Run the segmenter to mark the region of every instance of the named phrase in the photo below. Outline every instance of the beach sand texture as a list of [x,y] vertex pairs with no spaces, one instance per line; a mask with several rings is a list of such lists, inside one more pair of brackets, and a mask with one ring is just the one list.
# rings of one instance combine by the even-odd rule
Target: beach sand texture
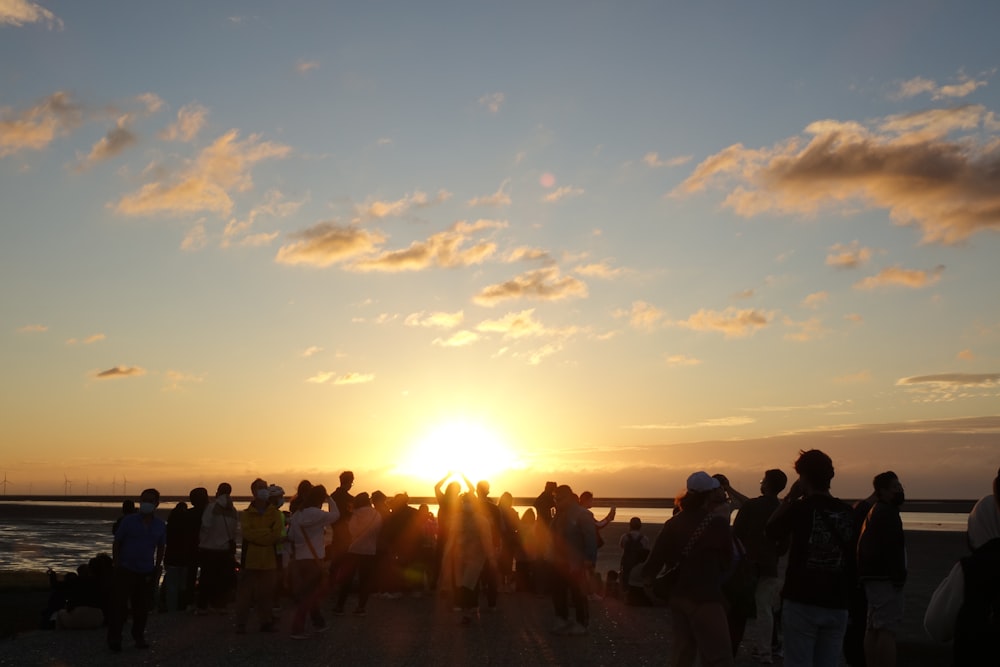
[[[234,634],[232,616],[197,617],[183,613],[151,615],[147,636],[153,647],[145,652],[131,648],[126,625],[125,651],[112,656],[105,647],[103,631],[31,631],[0,641],[0,665],[98,665],[113,664],[200,665],[297,664],[412,665],[667,665],[671,644],[669,611],[664,608],[633,608],[613,600],[591,602],[591,632],[585,637],[554,636],[549,631],[554,620],[549,599],[520,593],[502,595],[496,613],[483,612],[480,623],[462,628],[448,603],[435,596],[394,600],[372,598],[366,617],[333,617],[328,604],[324,609],[330,629],[307,640],[297,641],[288,638],[291,613],[286,600],[278,634],[256,633],[252,621],[247,635]],[[931,642],[922,631],[922,617],[931,593],[959,557],[966,553],[964,533],[911,531],[907,533],[910,573],[906,588],[906,617],[899,641],[901,666],[941,666],[949,663],[949,647]],[[24,617],[33,628],[47,594],[9,587],[0,591],[0,608],[7,622]],[[603,572],[618,566],[617,539],[628,527],[619,523],[608,527],[597,569]],[[737,665],[756,664],[742,654]],[[652,538],[660,526],[644,526]]]

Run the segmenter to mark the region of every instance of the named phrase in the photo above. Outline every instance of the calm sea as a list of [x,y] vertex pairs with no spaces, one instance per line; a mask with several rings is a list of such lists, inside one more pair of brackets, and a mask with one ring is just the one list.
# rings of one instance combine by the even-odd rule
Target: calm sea
[[[33,518],[30,513],[4,511],[5,505],[40,506],[41,502],[24,501],[15,503],[0,502],[0,570],[44,570],[50,567],[60,572],[72,570],[100,552],[110,553],[112,544],[111,521],[106,519],[59,518],[57,512],[48,512],[44,518]],[[901,512],[903,523],[906,530],[966,531],[968,513],[935,513]],[[627,522],[631,517],[638,516],[644,524],[660,525],[671,516],[670,508],[632,508],[618,509],[616,521]],[[47,507],[58,506],[119,508],[121,503],[78,502],[70,503],[46,502]],[[599,520],[607,514],[608,508],[595,507],[592,512]],[[436,513],[437,507],[432,505],[431,510]],[[607,541],[613,545],[617,539]],[[518,507],[520,513],[526,508]]]

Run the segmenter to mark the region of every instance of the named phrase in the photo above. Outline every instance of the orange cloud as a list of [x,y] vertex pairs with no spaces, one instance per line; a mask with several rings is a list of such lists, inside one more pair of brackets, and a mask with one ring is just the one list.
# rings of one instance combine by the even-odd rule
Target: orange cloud
[[630,325],[636,329],[648,331],[652,331],[661,321],[665,313],[661,310],[650,304],[644,301],[639,300],[632,303],[630,310],[618,310],[614,312],[614,317],[628,317]]
[[131,377],[139,377],[146,374],[146,369],[139,367],[117,366],[103,371],[95,372],[93,377],[100,379],[115,379]]
[[[935,109],[914,114],[887,117],[866,127],[854,122],[818,121],[805,128],[811,139],[804,144],[798,136],[756,151],[737,143],[704,160],[672,194],[679,196],[703,191],[710,183],[729,183],[729,192],[722,204],[746,218],[767,212],[812,215],[827,207],[851,210],[859,205],[887,210],[895,224],[920,226],[925,242],[955,244],[981,231],[1000,228],[1000,182],[995,177],[1000,165],[995,138],[981,136],[979,126],[990,127],[993,115],[977,104],[949,109]],[[951,137],[961,131],[965,136]]]
[[450,199],[453,194],[442,188],[434,198],[429,198],[427,194],[418,190],[411,194],[407,194],[399,200],[391,201],[376,200],[358,207],[358,213],[364,219],[379,219],[392,216],[396,217],[401,216],[415,208],[422,208],[442,203]]
[[773,314],[752,309],[737,309],[732,306],[722,311],[702,309],[691,315],[688,319],[676,322],[676,325],[699,331],[715,331],[723,333],[727,338],[744,337],[752,334],[771,323]]
[[543,202],[550,203],[554,203],[564,198],[580,196],[586,192],[581,188],[576,188],[569,186],[565,186],[556,189],[543,197]]
[[164,129],[159,135],[161,139],[169,141],[192,142],[205,124],[209,110],[198,103],[192,103],[182,107],[178,110],[176,120]]
[[416,326],[434,328],[442,328],[447,329],[460,325],[464,319],[464,312],[460,310],[453,313],[439,312],[428,313],[420,312],[411,314],[405,318],[404,323],[407,326]]
[[870,290],[890,286],[899,286],[917,289],[927,287],[938,282],[944,269],[941,265],[930,271],[922,270],[904,269],[897,266],[884,269],[874,276],[869,276],[858,282],[853,286],[857,289]]
[[484,196],[474,197],[467,202],[469,206],[482,206],[499,207],[511,205],[512,201],[510,196],[507,190],[510,184],[510,179],[506,179],[501,184],[498,190],[494,194]]
[[175,178],[156,181],[143,186],[135,193],[123,197],[114,208],[123,215],[188,214],[206,211],[226,215],[232,210],[233,202],[229,195],[231,191],[244,192],[253,188],[249,170],[256,163],[266,159],[287,157],[291,151],[290,147],[277,143],[260,140],[260,135],[252,135],[240,142],[238,131],[234,129],[224,134],[202,151],[194,161]]
[[68,92],[56,92],[33,107],[20,111],[14,111],[6,107],[0,109],[0,158],[26,149],[37,150],[45,148],[58,136],[65,135],[80,124],[82,117],[81,109]]
[[331,222],[323,222],[305,230],[289,235],[293,242],[281,247],[276,254],[275,261],[283,264],[325,267],[368,253],[385,241],[385,237],[377,232],[373,232],[354,226],[341,226]]
[[30,23],[44,23],[49,29],[63,29],[63,22],[55,14],[41,6],[29,0],[3,0],[0,4],[0,25],[8,25],[20,27]]
[[464,244],[471,239],[474,234],[482,231],[507,227],[507,222],[481,219],[473,223],[458,221],[447,230],[434,234],[424,241],[415,241],[406,249],[387,251],[372,257],[361,258],[351,264],[348,268],[359,271],[378,271],[395,272],[419,270],[434,266],[448,268],[467,266],[481,263],[496,253],[497,246],[494,242],[485,240],[479,241],[466,248]]
[[862,247],[856,240],[849,244],[835,244],[830,247],[826,259],[826,265],[838,268],[855,268],[868,262],[872,255],[872,248]]
[[492,306],[504,300],[527,298],[554,301],[575,297],[586,297],[588,293],[586,284],[572,276],[561,276],[557,267],[547,267],[526,272],[505,282],[488,286],[473,298],[479,305]]

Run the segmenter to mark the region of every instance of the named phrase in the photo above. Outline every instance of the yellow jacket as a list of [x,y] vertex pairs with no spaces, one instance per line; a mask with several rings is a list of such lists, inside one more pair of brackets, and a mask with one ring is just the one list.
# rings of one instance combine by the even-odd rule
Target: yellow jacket
[[245,546],[245,568],[249,570],[261,570],[276,569],[277,565],[275,545],[279,543],[282,537],[282,519],[279,509],[269,504],[263,514],[253,505],[240,513],[240,520],[242,535]]

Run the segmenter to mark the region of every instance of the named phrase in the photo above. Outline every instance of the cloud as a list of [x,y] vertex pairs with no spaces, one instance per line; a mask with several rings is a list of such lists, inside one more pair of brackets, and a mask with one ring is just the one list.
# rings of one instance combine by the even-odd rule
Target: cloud
[[612,314],[617,318],[628,317],[630,325],[634,328],[640,330],[651,331],[659,325],[665,314],[663,311],[644,301],[639,300],[632,303],[630,310],[619,309]]
[[487,240],[481,240],[468,247],[463,247],[476,233],[487,230],[500,229],[508,226],[505,221],[481,219],[473,223],[458,221],[445,231],[434,234],[424,241],[415,241],[406,249],[386,251],[371,257],[360,258],[347,267],[356,271],[375,271],[396,272],[420,270],[431,267],[453,268],[479,264],[495,254],[497,248],[494,242]]
[[66,344],[73,345],[80,343],[85,345],[89,345],[107,339],[104,333],[97,333],[80,340],[75,338],[71,338],[66,341]]
[[203,150],[191,164],[173,179],[166,178],[148,183],[135,192],[124,196],[115,207],[119,213],[132,216],[161,214],[174,215],[210,212],[222,215],[229,215],[234,203],[228,194],[232,191],[245,192],[252,188],[251,167],[262,160],[287,157],[291,151],[290,147],[275,142],[261,141],[260,135],[252,135],[240,142],[238,131],[234,129],[224,134]]
[[81,123],[82,115],[81,109],[68,92],[56,92],[34,106],[20,111],[15,111],[7,107],[0,108],[0,158],[24,150],[40,150],[47,147],[56,137],[67,134]]
[[505,96],[504,93],[498,92],[487,94],[479,98],[479,104],[487,108],[492,113],[498,113],[505,100]]
[[558,267],[547,267],[523,273],[505,282],[488,286],[473,298],[480,305],[491,306],[506,300],[528,298],[549,301],[555,301],[575,297],[586,297],[588,293],[586,284],[572,276],[561,276]]
[[726,427],[741,426],[757,422],[754,418],[746,416],[734,416],[729,417],[710,419],[695,422],[681,423],[675,422],[646,424],[628,425],[621,427],[626,429],[641,430],[682,430],[707,427]]
[[203,220],[200,220],[191,227],[186,233],[181,243],[181,249],[187,251],[192,251],[199,250],[207,246],[208,241],[207,238],[206,228]]
[[401,199],[393,201],[386,201],[376,200],[357,207],[357,211],[361,219],[379,219],[387,217],[398,217],[403,215],[415,208],[423,208],[442,203],[451,198],[452,194],[442,188],[432,200],[427,194],[418,190],[411,194],[404,195]]
[[641,160],[651,168],[672,167],[680,166],[689,162],[694,157],[690,155],[676,156],[665,161],[661,160],[658,152],[648,152]]
[[872,255],[872,249],[867,247],[862,247],[856,239],[849,244],[835,244],[830,247],[825,261],[826,265],[838,268],[856,268],[868,262]]
[[229,221],[224,229],[220,245],[224,248],[234,244],[245,246],[258,246],[267,245],[278,236],[278,232],[250,234],[251,229],[259,217],[283,218],[296,214],[306,200],[294,201],[286,200],[284,196],[280,191],[272,189],[267,192],[263,202],[254,206],[245,219],[241,220],[234,218]]
[[704,160],[671,194],[678,197],[699,192],[716,183],[729,189],[722,205],[747,218],[769,212],[812,216],[823,209],[856,210],[858,206],[887,210],[895,224],[920,226],[924,241],[953,245],[981,231],[1000,229],[1000,181],[994,176],[1000,169],[1000,148],[995,137],[983,137],[978,127],[990,127],[994,115],[978,104],[883,118],[866,125],[828,120],[811,123],[804,132],[812,138],[792,137],[767,148],[749,149],[737,143]]
[[735,300],[744,300],[749,299],[755,296],[756,290],[753,288],[749,288],[733,294],[731,298]]
[[857,324],[863,323],[864,319],[862,315],[857,313],[852,313],[844,315],[844,319]]
[[827,410],[843,408],[851,404],[851,400],[843,401],[836,400],[820,403],[785,406],[761,406],[750,408],[742,408],[744,411],[753,412],[773,413],[812,410]]
[[300,74],[305,74],[314,69],[319,68],[320,64],[318,61],[311,61],[301,60],[297,62],[295,69]]
[[317,384],[347,385],[356,384],[361,384],[373,382],[375,378],[375,374],[367,374],[351,372],[340,375],[331,371],[317,373],[305,381]]
[[869,370],[863,370],[858,372],[839,376],[833,378],[833,382],[839,384],[854,384],[870,382],[872,378]]
[[703,362],[699,359],[683,354],[668,355],[665,360],[667,365],[670,367],[691,366],[699,365]]
[[941,265],[930,271],[922,270],[906,269],[900,268],[898,265],[884,269],[877,274],[865,278],[854,285],[855,289],[870,290],[890,286],[899,286],[917,289],[927,287],[938,282],[944,269]]
[[555,262],[548,251],[538,248],[526,247],[522,246],[513,249],[507,252],[503,257],[503,261],[507,262],[528,261],[540,261],[545,264],[554,264]]
[[332,222],[322,222],[310,228],[289,235],[293,242],[282,246],[276,254],[275,261],[282,264],[297,265],[301,264],[319,267],[326,267],[368,253],[385,241],[385,237],[377,232],[373,232],[354,226],[342,226]]
[[785,334],[784,339],[797,342],[805,342],[822,337],[827,331],[822,325],[822,321],[818,318],[811,318],[800,322],[788,317],[783,318],[783,324],[791,328],[796,329],[796,331]]
[[536,337],[557,334],[569,334],[575,332],[575,329],[563,330],[550,329],[534,318],[534,309],[528,309],[518,312],[511,312],[498,319],[481,321],[476,327],[477,331],[485,333],[501,333],[505,339],[518,339],[528,337]]
[[323,348],[318,346],[310,346],[304,350],[301,354],[302,357],[307,358],[311,357],[318,353],[323,351]]
[[971,386],[992,387],[1000,384],[1000,373],[971,374],[963,373],[943,373],[945,374],[930,375],[901,378],[896,382],[897,386],[928,384],[956,386]]
[[568,197],[575,197],[584,194],[585,190],[581,188],[576,188],[569,186],[563,186],[545,195],[542,201],[548,203],[553,203]]
[[469,206],[480,206],[499,207],[511,205],[512,200],[507,190],[510,184],[510,179],[506,179],[501,184],[498,190],[494,194],[484,196],[474,197],[467,202]]
[[0,26],[5,25],[20,27],[30,23],[43,23],[50,29],[63,29],[63,21],[50,11],[39,5],[29,0],[0,0]]
[[971,349],[964,349],[957,354],[956,357],[961,360],[970,361],[974,360],[975,356]]
[[574,267],[573,271],[580,275],[608,279],[612,279],[620,276],[624,274],[625,270],[621,268],[614,268],[606,261],[578,265]]
[[463,347],[474,343],[480,339],[479,334],[473,331],[465,330],[461,330],[446,338],[435,338],[432,344],[443,347]]
[[829,293],[825,291],[820,291],[807,295],[802,302],[802,306],[811,309],[816,309],[829,300]]
[[169,370],[165,373],[166,385],[162,388],[166,391],[178,391],[185,385],[193,383],[200,383],[204,381],[204,375],[196,375],[174,370]]
[[80,164],[78,168],[85,169],[114,157],[123,152],[128,147],[137,143],[138,139],[128,126],[131,117],[127,114],[120,117],[117,121],[115,127],[109,130],[107,134],[94,144],[90,152]]
[[691,315],[688,319],[675,322],[676,325],[699,331],[717,331],[722,333],[728,338],[742,337],[751,335],[760,329],[769,325],[773,317],[772,313],[750,309],[739,309],[730,306],[723,311],[702,309]]
[[146,370],[140,367],[116,366],[103,371],[95,372],[93,376],[97,379],[115,379],[131,377],[139,377],[146,374]]
[[208,112],[208,108],[196,103],[192,103],[182,107],[178,110],[176,120],[159,133],[159,138],[168,141],[192,142],[206,123]]
[[923,94],[930,94],[932,98],[936,100],[965,97],[981,87],[985,87],[988,82],[984,79],[975,79],[966,75],[960,74],[958,83],[943,85],[939,85],[933,80],[918,76],[900,83],[897,89],[891,96],[895,99],[907,99]]
[[464,319],[464,312],[460,310],[453,313],[441,312],[426,313],[422,311],[408,315],[403,322],[407,326],[413,326],[448,329],[453,328],[461,324]]
[[19,327],[17,330],[20,333],[42,333],[48,331],[48,326],[40,324],[31,324]]

